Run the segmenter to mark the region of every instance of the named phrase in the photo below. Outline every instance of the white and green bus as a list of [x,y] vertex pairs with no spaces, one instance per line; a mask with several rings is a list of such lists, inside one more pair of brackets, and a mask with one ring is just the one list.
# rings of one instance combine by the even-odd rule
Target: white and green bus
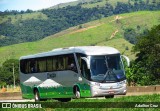
[[114,48],[110,47],[98,46],[84,46],[80,47],[61,48],[53,50],[48,52],[32,55],[24,56],[20,58],[20,82],[22,94],[22,98],[35,99],[35,101],[39,101],[43,99],[47,99],[52,98],[57,99],[61,101],[68,101],[72,98],[98,97],[102,97],[103,96],[107,98],[112,97],[115,95],[125,95],[127,91],[126,86],[126,78],[122,58],[119,51]]

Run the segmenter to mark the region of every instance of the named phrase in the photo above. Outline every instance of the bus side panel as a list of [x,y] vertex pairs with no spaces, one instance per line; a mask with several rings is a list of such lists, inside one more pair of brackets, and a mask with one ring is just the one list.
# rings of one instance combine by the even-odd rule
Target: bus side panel
[[19,86],[21,86],[22,96],[22,98],[29,99],[33,99],[34,97],[33,88],[29,86],[26,86],[22,84]]
[[90,86],[86,83],[78,83],[77,85],[80,89],[81,98],[82,97],[91,97],[91,95]]
[[62,86],[64,87],[61,86],[59,87],[47,87],[49,88],[45,87],[39,87],[40,95],[41,98],[72,98],[73,96],[73,91],[72,87],[66,87]]

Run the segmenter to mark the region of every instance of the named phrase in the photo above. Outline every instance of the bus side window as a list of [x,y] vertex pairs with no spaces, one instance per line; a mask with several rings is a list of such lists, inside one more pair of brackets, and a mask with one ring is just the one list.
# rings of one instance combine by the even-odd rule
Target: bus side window
[[78,72],[77,69],[74,56],[73,54],[69,54],[71,55],[67,55],[67,70],[71,70],[77,73]]
[[64,68],[64,63],[63,58],[64,57],[60,56],[58,58],[58,70],[63,70]]
[[30,71],[31,73],[35,73],[36,71],[36,65],[35,60],[31,60],[30,65]]
[[58,67],[58,64],[57,57],[53,57],[53,64],[52,62],[53,66],[53,71],[56,71]]
[[82,76],[89,80],[90,80],[90,71],[87,67],[87,65],[86,60],[85,62],[82,58],[81,60],[81,64],[80,68],[81,70]]
[[39,68],[39,72],[45,72],[46,70],[46,58],[40,58],[38,61]]
[[22,73],[26,73],[26,60],[21,60],[20,63],[20,70]]
[[49,72],[53,70],[52,68],[54,67],[51,65],[53,65],[52,61],[52,57],[48,57],[47,60],[47,71]]

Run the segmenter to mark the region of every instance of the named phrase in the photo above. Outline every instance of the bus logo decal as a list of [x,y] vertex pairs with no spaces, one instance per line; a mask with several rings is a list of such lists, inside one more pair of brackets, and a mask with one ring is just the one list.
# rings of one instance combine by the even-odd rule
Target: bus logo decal
[[56,74],[54,73],[48,73],[47,76],[48,80],[50,78],[55,78],[56,76]]

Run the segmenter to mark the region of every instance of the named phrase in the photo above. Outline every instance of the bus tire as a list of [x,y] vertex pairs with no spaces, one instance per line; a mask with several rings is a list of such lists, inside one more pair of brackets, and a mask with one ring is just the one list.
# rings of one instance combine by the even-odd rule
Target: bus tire
[[40,96],[38,91],[37,88],[34,92],[34,96],[35,102],[39,102],[40,100]]
[[104,97],[107,99],[108,98],[114,98],[114,95],[109,95]]
[[74,89],[74,94],[76,99],[79,99],[80,97],[80,91],[78,86],[75,86]]

